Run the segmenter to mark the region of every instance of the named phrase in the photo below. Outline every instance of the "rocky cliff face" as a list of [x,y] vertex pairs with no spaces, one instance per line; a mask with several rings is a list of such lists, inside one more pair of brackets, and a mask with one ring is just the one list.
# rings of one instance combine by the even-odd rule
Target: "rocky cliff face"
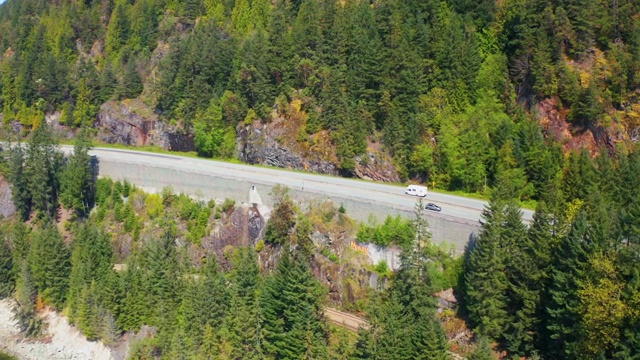
[[[267,165],[289,169],[334,175],[340,175],[335,149],[327,132],[323,131],[316,134],[300,136],[300,126],[296,126],[296,122],[280,118],[268,123],[262,123],[256,122],[248,126],[239,126],[237,130],[237,146],[236,151],[239,159],[245,163]],[[389,157],[372,147],[368,147],[367,153],[355,158],[356,167],[352,175],[360,178],[384,182],[399,182],[400,178]]]
[[134,146],[155,145],[167,150],[182,151],[196,151],[192,135],[184,133],[177,128],[159,120],[153,110],[138,100],[126,100],[121,102],[110,101],[102,105],[95,125],[98,131],[97,137],[100,141],[111,144],[121,144]]
[[242,161],[251,164],[260,164],[290,169],[336,175],[338,174],[338,170],[335,164],[331,162],[323,160],[316,156],[307,159],[295,151],[277,141],[278,136],[278,132],[268,126],[254,125],[240,128],[238,132],[237,148],[238,158]]

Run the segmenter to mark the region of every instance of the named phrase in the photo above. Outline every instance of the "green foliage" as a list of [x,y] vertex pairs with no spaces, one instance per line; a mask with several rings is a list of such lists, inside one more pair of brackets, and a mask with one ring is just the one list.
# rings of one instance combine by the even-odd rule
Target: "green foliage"
[[273,357],[293,359],[298,358],[306,354],[314,358],[326,356],[328,335],[326,326],[322,321],[321,297],[324,290],[313,276],[306,262],[302,259],[292,259],[292,255],[286,252],[279,263],[276,273],[271,277],[267,281],[261,302],[264,308],[264,324],[265,352]]
[[384,276],[388,277],[391,273],[391,271],[386,261],[382,260],[375,266],[375,270],[378,275]]
[[236,204],[234,200],[230,198],[226,198],[222,204],[221,203],[221,208],[222,212],[227,213],[227,214],[234,209]]
[[56,308],[61,309],[64,305],[66,300],[69,283],[69,276],[71,267],[69,251],[64,243],[61,235],[53,222],[47,221],[42,228],[33,233],[28,259],[30,267],[29,271],[33,277],[33,283],[38,292],[38,295],[45,301]]
[[96,205],[101,206],[106,206],[108,201],[111,200],[113,187],[114,185],[112,180],[108,178],[99,178],[96,183],[96,193],[95,197]]
[[293,200],[288,196],[288,189],[285,189],[280,195],[278,190],[274,188],[275,197],[276,204],[266,227],[265,234],[265,241],[276,244],[282,244],[288,242],[290,233],[293,227],[296,223]]
[[409,220],[404,219],[399,215],[395,217],[388,216],[383,224],[379,225],[374,223],[362,224],[358,232],[357,237],[358,241],[366,243],[372,243],[384,247],[392,245],[397,245],[403,247],[410,245],[414,240],[416,235],[415,230]]
[[107,285],[107,278],[112,270],[112,264],[114,255],[111,246],[109,237],[103,233],[92,222],[85,222],[77,228],[73,242],[71,258],[71,269],[69,277],[69,290],[67,298],[68,310],[68,315],[71,321],[77,323],[85,335],[91,332],[93,340],[99,338],[102,321],[99,317],[106,310],[105,305],[100,297],[101,287]]
[[0,298],[6,298],[12,294],[15,286],[15,272],[14,267],[13,256],[11,251],[4,236],[3,235],[1,240],[0,238]]
[[236,134],[234,128],[224,123],[223,118],[223,112],[218,100],[214,98],[206,110],[197,114],[194,126],[194,141],[200,156],[222,158],[229,158],[233,156],[235,149]]
[[61,185],[60,202],[67,208],[74,211],[79,216],[86,216],[93,205],[94,201],[95,183],[95,176],[92,164],[92,158],[87,154],[91,148],[91,144],[87,141],[86,134],[83,132],[76,140],[74,148],[74,154],[67,159],[67,163],[63,172],[62,172],[60,181]]
[[264,240],[262,240],[262,239],[258,241],[255,248],[256,252],[260,253],[264,248],[265,245]]
[[155,218],[164,212],[164,207],[162,198],[156,194],[148,194],[145,199],[145,205],[148,214],[150,218]]
[[494,360],[495,358],[491,350],[491,347],[489,343],[486,339],[483,338],[479,340],[475,350],[471,354],[468,358],[470,360]]
[[189,222],[187,227],[188,231],[187,238],[192,242],[196,244],[200,244],[200,239],[207,235],[206,231],[212,211],[209,207],[201,207],[197,216],[197,217]]
[[26,155],[20,143],[18,143],[16,147],[10,149],[9,152],[7,178],[12,187],[12,200],[20,217],[24,220],[28,218],[31,208],[31,198],[27,186],[27,179],[24,173],[24,164]]
[[14,319],[16,320],[18,328],[28,337],[36,337],[40,335],[44,329],[44,322],[40,317],[36,309],[36,301],[38,294],[34,281],[33,276],[29,268],[29,265],[25,260],[21,265],[16,281],[16,292],[15,297],[16,303],[14,309]]
[[469,257],[465,274],[465,302],[474,326],[481,335],[494,339],[498,338],[507,320],[507,300],[506,293],[508,286],[508,279],[505,272],[504,253],[508,247],[504,241],[511,241],[502,236],[503,229],[502,225],[505,220],[504,209],[504,203],[497,201],[492,201],[489,206],[483,213],[485,221],[482,232],[477,241]]

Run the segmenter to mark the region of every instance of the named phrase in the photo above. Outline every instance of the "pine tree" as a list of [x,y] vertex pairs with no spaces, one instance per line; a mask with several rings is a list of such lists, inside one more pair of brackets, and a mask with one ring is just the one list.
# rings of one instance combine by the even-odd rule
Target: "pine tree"
[[28,180],[25,174],[25,155],[22,144],[19,141],[16,146],[10,149],[9,156],[7,176],[8,181],[11,183],[12,193],[12,200],[21,219],[25,220],[28,218],[31,211],[31,196],[28,189]]
[[54,216],[57,209],[57,205],[59,190],[59,172],[62,167],[63,156],[56,148],[56,143],[50,130],[46,124],[42,122],[33,132],[27,146],[26,156],[28,160],[26,163],[23,176],[26,178],[28,191],[31,198],[33,210],[37,211],[42,215]]
[[369,329],[360,328],[357,334],[357,340],[355,345],[354,354],[353,358],[358,360],[377,359],[375,350],[376,346],[373,331]]
[[147,300],[147,304],[157,304],[150,310],[153,316],[150,322],[155,323],[166,320],[174,315],[179,300],[177,296],[180,288],[178,273],[180,268],[175,244],[176,232],[175,223],[166,218],[164,232],[160,238],[149,243],[145,249],[141,261],[144,268],[144,275],[143,280],[145,296]]
[[203,268],[196,278],[187,281],[182,294],[182,299],[178,313],[178,326],[189,340],[198,347],[202,344],[204,335],[201,330],[207,326],[214,328],[219,328],[225,318],[229,302],[229,299],[224,278],[219,271],[215,258],[208,258]]
[[40,296],[48,303],[59,309],[65,304],[69,282],[70,265],[69,252],[56,226],[50,221],[46,221],[42,228],[34,233],[29,255],[28,260],[34,283]]
[[[97,229],[95,225],[91,223],[84,223],[79,225],[73,243],[71,258],[71,269],[69,277],[69,286],[68,303],[69,311],[68,315],[71,321],[75,321],[76,313],[81,306],[85,306],[82,299],[83,291],[87,291],[90,285],[95,282],[97,286],[102,287],[107,285],[106,280],[111,270],[113,254],[109,237]],[[95,298],[97,295],[94,290],[91,294],[83,294]]]
[[142,93],[143,89],[143,84],[142,79],[137,69],[137,64],[134,58],[128,60],[124,67],[124,71],[121,78],[115,91],[116,95],[119,99],[132,99],[138,97]]
[[11,295],[13,291],[15,285],[15,281],[14,274],[15,272],[13,260],[13,256],[7,242],[5,237],[0,234],[0,299],[5,298]]
[[425,309],[423,315],[416,319],[416,323],[413,327],[412,345],[414,350],[413,359],[421,359],[426,360],[430,359],[439,360],[446,360],[450,358],[446,338],[441,325],[435,317],[435,312],[431,310]]
[[482,213],[485,220],[482,231],[470,253],[465,274],[465,303],[472,323],[477,329],[479,334],[496,340],[500,335],[507,319],[507,304],[506,291],[508,287],[508,280],[505,270],[504,259],[506,255],[506,249],[502,248],[501,239],[505,218],[503,200],[493,199]]
[[78,93],[75,106],[73,110],[73,124],[77,127],[92,127],[96,116],[96,109],[91,100],[92,97],[91,90],[86,82],[84,78],[80,80],[77,92]]
[[640,155],[636,152],[627,157],[623,157],[620,162],[617,189],[615,196],[620,206],[620,213],[619,217],[620,227],[620,235],[623,241],[628,245],[634,245],[636,248],[640,243],[640,202],[633,189],[637,189],[640,184]]
[[546,306],[545,315],[546,335],[543,342],[546,346],[544,357],[559,357],[571,359],[578,358],[577,347],[578,335],[575,330],[580,324],[580,317],[578,311],[579,300],[577,294],[579,283],[585,276],[586,267],[593,248],[587,236],[588,226],[584,211],[580,211],[573,222],[570,232],[562,240],[552,262],[551,282],[544,300]]
[[61,175],[61,187],[60,202],[67,208],[75,211],[76,215],[80,217],[86,216],[94,202],[95,184],[95,179],[92,164],[92,159],[88,152],[91,148],[91,144],[87,138],[85,130],[75,139],[74,154],[69,157],[65,169]]
[[39,316],[36,309],[36,301],[38,293],[34,280],[27,261],[23,261],[20,265],[20,270],[16,280],[16,289],[15,298],[16,302],[14,310],[14,319],[17,323],[18,328],[28,337],[36,337],[42,332],[44,324],[42,320]]
[[249,248],[239,248],[234,252],[232,260],[233,269],[228,275],[231,298],[228,316],[226,317],[221,342],[229,345],[229,352],[232,358],[257,359],[264,358],[263,310],[261,309],[259,296],[261,285],[260,273],[257,262],[255,251]]
[[264,295],[261,301],[264,311],[265,320],[264,327],[265,349],[267,353],[277,358],[287,359],[310,358],[321,358],[326,356],[328,335],[322,317],[321,301],[322,289],[317,281],[313,276],[306,262],[303,258],[285,252],[278,265],[277,272],[265,283]]
[[[513,202],[507,205],[503,245],[506,249],[505,253],[507,257],[505,261],[509,285],[507,291],[507,306],[509,313],[509,319],[505,325],[507,329],[503,333],[506,347],[512,354],[523,355],[530,355],[536,347],[536,333],[538,329],[541,284],[544,284],[544,268],[538,268],[544,260],[534,257],[539,254],[548,259],[551,253],[545,253],[543,249],[550,251],[548,243],[538,244],[532,243],[523,222],[519,207]],[[549,236],[551,234],[539,234]],[[539,216],[545,218],[544,214]],[[537,226],[544,226],[542,223]]]
[[413,323],[416,321],[392,292],[388,298],[381,305],[379,320],[380,332],[375,341],[375,351],[377,359],[392,359],[404,360],[412,359],[416,351],[412,343]]
[[495,356],[493,354],[491,350],[491,346],[487,340],[483,338],[484,339],[480,339],[475,350],[472,353],[467,359],[472,360],[495,360]]
[[118,1],[112,14],[111,15],[105,39],[105,44],[108,55],[113,59],[117,57],[121,49],[126,43],[128,39],[130,31],[130,25],[126,9],[126,2]]
[[[149,297],[143,278],[143,273],[141,266],[140,259],[136,255],[128,257],[127,266],[127,270],[123,277],[123,288],[122,290],[123,296],[119,311],[117,322],[119,328],[125,331],[138,331],[142,325],[150,323],[152,309],[150,304],[152,303]],[[154,306],[159,306],[155,302]]]
[[100,317],[100,310],[97,285],[95,281],[92,281],[90,285],[84,285],[81,292],[78,300],[77,321],[78,327],[89,340],[97,340],[100,335],[101,320]]

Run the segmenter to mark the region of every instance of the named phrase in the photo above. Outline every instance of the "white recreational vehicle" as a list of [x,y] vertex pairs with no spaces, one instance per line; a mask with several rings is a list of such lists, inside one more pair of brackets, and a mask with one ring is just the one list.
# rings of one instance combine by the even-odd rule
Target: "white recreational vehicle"
[[425,197],[427,194],[427,187],[425,186],[413,185],[409,185],[405,190],[405,194],[415,196]]

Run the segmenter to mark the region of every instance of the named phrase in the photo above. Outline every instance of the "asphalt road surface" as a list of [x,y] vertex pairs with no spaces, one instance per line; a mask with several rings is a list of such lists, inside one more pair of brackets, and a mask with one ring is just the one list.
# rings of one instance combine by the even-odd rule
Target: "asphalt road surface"
[[[280,184],[299,191],[356,199],[364,199],[382,206],[387,206],[408,211],[412,210],[417,199],[412,196],[404,195],[404,186],[306,173],[241,164],[237,164],[205,159],[199,159],[174,155],[157,154],[139,151],[102,148],[95,148],[89,153],[103,160],[118,163],[138,164],[153,167],[170,169],[179,171],[187,176],[191,173],[204,174],[227,179],[241,181],[247,181],[272,186],[276,184]],[[441,214],[468,220],[477,221],[481,219],[481,213],[486,203],[485,201],[429,191],[424,199],[424,203],[432,202],[442,207]],[[523,219],[528,223],[532,218],[533,212],[529,210],[523,210]],[[72,151],[72,146],[62,145],[62,150],[68,153]]]

